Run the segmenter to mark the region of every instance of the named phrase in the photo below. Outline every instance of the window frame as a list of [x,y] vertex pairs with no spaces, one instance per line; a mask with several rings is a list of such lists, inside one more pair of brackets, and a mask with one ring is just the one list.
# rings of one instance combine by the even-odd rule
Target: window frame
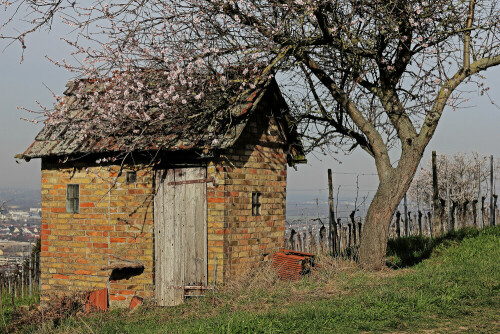
[[261,216],[262,212],[262,205],[261,201],[262,197],[262,193],[257,191],[251,193],[252,199],[252,216]]
[[137,181],[137,175],[136,171],[126,171],[126,183],[129,184],[136,183]]
[[66,212],[71,213],[79,213],[80,205],[80,189],[79,184],[67,184],[66,193]]

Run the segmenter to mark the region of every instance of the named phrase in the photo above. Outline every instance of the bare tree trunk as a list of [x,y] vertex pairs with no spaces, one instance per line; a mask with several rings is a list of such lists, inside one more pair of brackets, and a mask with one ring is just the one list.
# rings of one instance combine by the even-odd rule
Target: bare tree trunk
[[409,183],[406,187],[397,189],[399,187],[393,182],[385,182],[380,184],[378,189],[367,212],[364,226],[362,232],[359,261],[362,266],[369,269],[379,270],[385,266],[385,260],[388,237],[388,231],[394,212],[405,194]]
[[419,150],[415,148],[405,149],[402,154],[397,167],[391,170],[385,170],[383,166],[378,166],[379,184],[377,191],[374,196],[367,212],[364,226],[362,232],[359,256],[359,264],[365,268],[373,270],[379,270],[385,267],[385,260],[389,229],[392,218],[399,204],[406,193],[415,174],[423,152],[423,148]]

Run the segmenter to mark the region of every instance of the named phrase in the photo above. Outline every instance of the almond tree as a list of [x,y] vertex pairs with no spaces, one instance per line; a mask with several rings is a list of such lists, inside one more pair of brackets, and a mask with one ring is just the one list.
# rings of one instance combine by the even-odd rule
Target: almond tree
[[[73,29],[66,41],[75,47],[74,62],[54,61],[84,77],[93,78],[104,88],[90,94],[84,88],[79,94],[101,113],[92,126],[74,124],[64,111],[45,111],[48,122],[67,122],[69,126],[83,127],[90,136],[92,127],[107,123],[110,132],[125,128],[138,135],[164,110],[195,106],[216,89],[219,103],[230,102],[224,93],[228,86],[234,93],[262,84],[269,77],[275,76],[296,116],[305,141],[313,148],[335,148],[351,150],[358,146],[373,157],[379,177],[379,186],[368,211],[362,235],[359,261],[364,267],[377,269],[383,267],[389,226],[394,211],[408,189],[426,147],[433,135],[446,106],[457,107],[466,100],[457,87],[466,82],[478,83],[482,93],[488,91],[479,81],[479,73],[500,63],[499,36],[500,13],[498,1],[452,0],[370,0],[278,0],[172,0],[126,1],[13,0],[2,1],[8,18],[2,22],[1,38],[19,43],[23,49],[29,46],[29,36],[41,29],[49,29],[55,20],[61,20]],[[13,30],[19,23],[17,19],[27,21],[29,28]],[[397,158],[391,161],[390,150],[396,151]],[[144,76],[143,68],[156,69]]]

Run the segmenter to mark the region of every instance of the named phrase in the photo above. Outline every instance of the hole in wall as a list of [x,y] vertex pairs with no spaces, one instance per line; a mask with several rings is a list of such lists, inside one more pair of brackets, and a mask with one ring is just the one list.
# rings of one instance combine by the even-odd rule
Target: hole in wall
[[113,269],[110,275],[109,280],[111,281],[115,281],[125,279],[129,279],[132,277],[140,275],[144,272],[144,268],[143,266],[141,267],[127,267],[117,268]]

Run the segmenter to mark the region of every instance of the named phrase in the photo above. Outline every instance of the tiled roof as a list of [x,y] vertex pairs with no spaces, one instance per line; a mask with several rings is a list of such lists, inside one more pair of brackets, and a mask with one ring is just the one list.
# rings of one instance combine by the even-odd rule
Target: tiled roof
[[[229,147],[236,141],[246,124],[249,117],[259,104],[267,92],[275,92],[269,96],[275,100],[271,102],[281,104],[276,110],[287,110],[287,105],[279,93],[279,88],[273,79],[264,85],[240,94],[234,104],[221,110],[214,110],[209,113],[194,109],[186,112],[172,112],[160,121],[156,119],[138,134],[131,129],[123,128],[111,135],[105,132],[105,127],[101,126],[90,132],[89,136],[83,137],[76,126],[70,126],[64,122],[53,124],[46,123],[29,148],[22,154],[15,157],[26,159],[54,156],[65,157],[86,154],[96,154],[138,151],[173,151],[198,150],[206,152]],[[71,113],[71,123],[88,123],[94,116],[94,111],[75,96],[74,85],[81,82],[70,82],[66,91],[64,101],[69,107],[67,112]],[[296,133],[293,138],[298,141]]]

